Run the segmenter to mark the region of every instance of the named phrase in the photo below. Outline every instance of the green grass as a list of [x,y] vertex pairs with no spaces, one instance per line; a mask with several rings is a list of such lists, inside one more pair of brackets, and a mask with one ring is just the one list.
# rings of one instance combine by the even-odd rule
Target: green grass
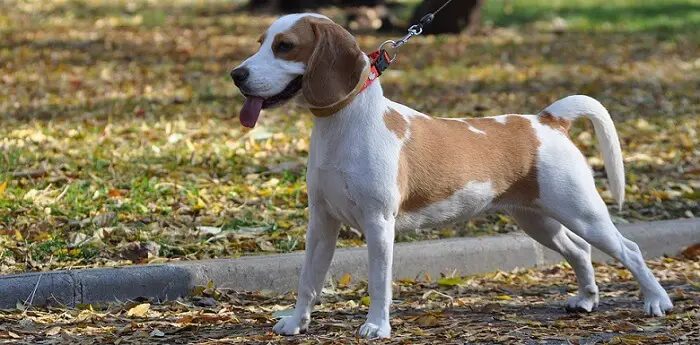
[[[0,273],[126,263],[120,255],[130,241],[152,241],[161,245],[159,255],[168,259],[193,259],[303,250],[308,207],[304,170],[312,121],[308,112],[290,107],[265,112],[256,131],[243,131],[235,115],[242,105],[227,72],[257,49],[256,38],[275,18],[231,13],[231,2],[153,1],[62,1],[14,1],[0,3],[0,61],[0,185],[6,184],[0,195]],[[504,12],[502,1],[488,1],[485,18],[499,26],[489,34],[472,37],[461,35],[416,38],[400,52],[399,59],[381,79],[389,98],[436,116],[480,116],[514,112],[536,112],[558,98],[573,93],[586,93],[600,100],[613,114],[623,144],[628,180],[626,205],[620,213],[610,206],[616,221],[642,221],[697,216],[698,174],[698,125],[700,68],[697,40],[697,1],[643,2],[644,6],[628,1],[562,1],[512,0],[513,10]],[[510,219],[492,214],[455,227],[398,236],[399,240],[409,241],[510,231],[516,229]],[[571,137],[590,159],[603,197],[610,202],[591,126],[583,121],[572,128]],[[389,37],[362,35],[357,40],[367,52]],[[564,33],[552,34],[551,21],[561,15],[570,25]],[[362,245],[362,239],[350,232],[342,232],[340,246]],[[90,240],[76,249],[71,242],[79,232]],[[220,228],[222,236],[205,232],[202,227]],[[44,171],[28,177],[29,171]]]
[[571,29],[585,31],[611,31],[669,33],[690,33],[697,32],[700,28],[700,1],[694,0],[667,1],[661,0],[648,0],[644,1],[626,0],[594,0],[572,1],[518,0],[502,1],[487,1],[485,13],[485,18],[498,26],[509,25],[528,25],[539,22],[549,22],[556,17],[561,17],[567,21]]

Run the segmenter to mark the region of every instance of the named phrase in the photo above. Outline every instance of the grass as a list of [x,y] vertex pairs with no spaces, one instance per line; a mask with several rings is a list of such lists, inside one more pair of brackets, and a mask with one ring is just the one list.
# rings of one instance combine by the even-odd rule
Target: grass
[[691,34],[700,28],[700,1],[694,0],[665,1],[661,0],[636,1],[632,0],[594,0],[576,1],[556,0],[552,1],[536,0],[486,1],[485,17],[497,26],[545,24],[557,17],[565,19],[572,30],[602,32],[630,32],[637,33],[642,32],[660,34]]
[[[309,113],[289,106],[264,113],[255,131],[243,131],[236,117],[242,102],[228,76],[229,70],[255,51],[257,35],[275,19],[269,16],[250,17],[235,13],[230,1],[11,1],[0,4],[0,220],[1,272],[222,257],[302,250],[307,219],[304,169],[312,120]],[[482,116],[513,112],[536,112],[562,96],[583,92],[599,99],[612,113],[622,140],[628,181],[626,206],[619,212],[613,208],[590,124],[578,122],[571,135],[592,164],[600,190],[618,223],[698,216],[698,125],[700,66],[697,40],[697,1],[651,1],[639,6],[630,1],[511,1],[512,11],[503,11],[503,1],[489,1],[485,20],[498,26],[487,35],[420,37],[412,40],[382,80],[388,97],[436,116]],[[405,241],[510,231],[516,228],[507,217],[491,214],[451,228],[399,235]],[[135,260],[124,254],[132,242],[156,242],[160,250]],[[366,51],[374,49],[388,36],[359,35],[357,40]],[[340,246],[362,245],[362,237],[349,230],[342,232]],[[570,25],[561,35],[552,32],[551,21],[561,15]]]

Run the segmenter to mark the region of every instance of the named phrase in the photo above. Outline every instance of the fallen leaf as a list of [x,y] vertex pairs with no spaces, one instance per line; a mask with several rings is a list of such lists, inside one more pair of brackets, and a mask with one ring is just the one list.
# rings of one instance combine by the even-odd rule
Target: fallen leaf
[[488,303],[480,308],[480,312],[485,313],[489,313],[496,312],[502,310],[503,307],[498,303]]
[[127,317],[145,317],[147,314],[149,310],[151,305],[148,303],[142,303],[128,310],[127,315]]
[[360,305],[369,306],[370,306],[371,301],[371,297],[369,296],[365,296],[360,299]]
[[221,227],[203,226],[198,226],[196,229],[202,233],[214,235],[221,233],[222,229]]
[[439,285],[445,287],[451,287],[459,285],[463,285],[465,282],[462,278],[458,277],[444,277],[440,279],[439,278],[438,283]]
[[160,244],[152,241],[146,242],[134,242],[128,243],[123,247],[121,249],[119,253],[121,257],[125,259],[130,260],[135,263],[137,263],[145,259],[158,256],[160,249]]
[[60,326],[56,326],[47,330],[45,333],[46,336],[54,336],[61,332],[61,328]]
[[682,255],[687,258],[690,259],[700,258],[700,243],[697,243],[686,248],[682,251]]
[[437,325],[438,324],[438,320],[435,316],[431,315],[424,315],[417,319],[417,323],[422,327],[432,327]]
[[347,273],[345,274],[344,274],[338,282],[338,286],[339,286],[343,287],[348,285],[350,282],[352,277],[351,274]]
[[495,296],[494,299],[499,300],[509,301],[513,299],[512,297],[505,295],[498,295],[500,296]]
[[0,185],[0,195],[3,195],[6,189],[7,185],[7,181],[5,181],[1,184]]

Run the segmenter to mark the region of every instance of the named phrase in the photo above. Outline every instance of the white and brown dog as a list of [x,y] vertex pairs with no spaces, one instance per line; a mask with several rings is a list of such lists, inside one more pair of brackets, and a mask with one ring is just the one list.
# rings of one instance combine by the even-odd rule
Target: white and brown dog
[[639,282],[645,299],[644,312],[660,317],[673,307],[668,295],[646,266],[638,246],[621,235],[612,222],[605,204],[596,190],[592,174],[584,157],[567,135],[573,120],[584,116],[592,121],[602,152],[612,194],[620,206],[624,198],[624,173],[622,155],[614,124],[605,108],[595,99],[579,95],[567,97],[554,103],[536,115],[508,115],[471,119],[433,118],[385,98],[378,79],[365,88],[370,68],[370,62],[350,33],[324,16],[313,14],[294,14],[276,20],[261,37],[259,51],[231,72],[236,85],[247,98],[240,112],[240,120],[244,126],[254,127],[261,109],[281,104],[297,95],[315,116],[307,172],[310,223],[307,234],[306,257],[300,279],[296,308],[292,316],[281,320],[273,327],[276,333],[290,336],[307,330],[314,303],[319,297],[334,252],[341,222],[365,232],[369,254],[369,291],[371,302],[367,319],[359,331],[361,337],[389,337],[392,294],[392,254],[395,231],[430,227],[468,218],[485,211],[501,210],[511,215],[525,232],[542,244],[560,253],[572,266],[577,276],[579,293],[568,301],[567,309],[590,311],[598,306],[599,296],[590,255],[592,245],[622,262]]

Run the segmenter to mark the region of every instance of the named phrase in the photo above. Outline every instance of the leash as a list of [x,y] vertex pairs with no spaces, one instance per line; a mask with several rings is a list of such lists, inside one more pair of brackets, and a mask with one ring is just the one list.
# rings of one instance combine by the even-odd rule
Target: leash
[[418,24],[411,25],[408,29],[408,33],[402,38],[397,41],[390,40],[386,41],[380,46],[380,51],[382,46],[388,43],[392,43],[392,48],[397,49],[402,45],[408,42],[409,39],[415,36],[419,35],[423,32],[423,28],[429,24],[433,21],[435,15],[444,9],[453,0],[448,0],[435,11],[427,14],[421,18]]
[[[407,29],[408,33],[403,37],[395,41],[393,40],[387,40],[380,45],[377,51],[367,54],[371,63],[371,70],[367,80],[360,90],[361,91],[365,89],[387,69],[391,63],[395,62],[398,52],[398,48],[408,42],[408,40],[423,33],[423,28],[432,22],[436,14],[443,10],[453,0],[447,0],[446,2],[433,12],[428,13],[420,19],[419,23],[412,25]],[[391,48],[394,49],[394,53],[391,57],[389,54],[383,47],[388,44],[391,44]]]

